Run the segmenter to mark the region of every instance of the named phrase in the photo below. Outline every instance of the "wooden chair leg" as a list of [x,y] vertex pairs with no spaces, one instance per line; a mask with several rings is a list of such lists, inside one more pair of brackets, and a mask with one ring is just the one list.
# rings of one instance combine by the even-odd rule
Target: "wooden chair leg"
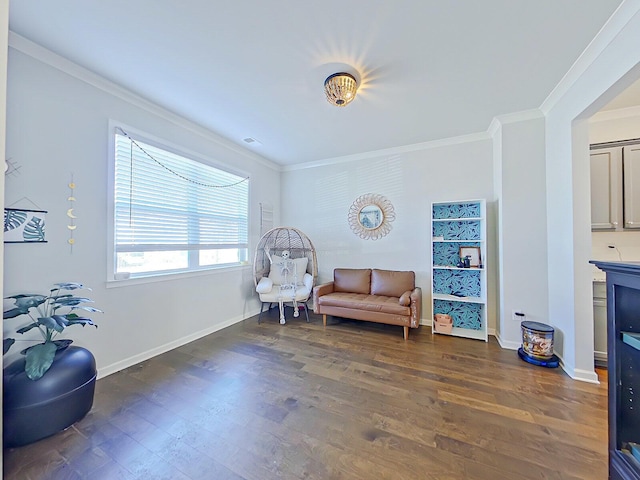
[[325,326],[326,328],[327,322],[327,318],[326,314],[323,314],[323,326]]
[[404,340],[407,340],[408,338],[409,331],[409,327],[405,326],[403,327],[404,331]]

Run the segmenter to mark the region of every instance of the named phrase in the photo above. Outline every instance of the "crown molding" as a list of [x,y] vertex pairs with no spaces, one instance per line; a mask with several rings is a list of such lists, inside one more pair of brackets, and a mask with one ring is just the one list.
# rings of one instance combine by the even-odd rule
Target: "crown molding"
[[549,113],[554,106],[558,103],[597,58],[611,43],[621,31],[632,19],[640,10],[640,1],[636,0],[624,0],[603,26],[563,77],[543,102],[540,109],[545,115]]
[[385,156],[397,155],[411,152],[467,143],[489,140],[491,138],[487,132],[481,132],[454,137],[445,138],[432,141],[372,151],[309,162],[285,166],[282,167],[282,171],[291,171],[339,164]]
[[252,160],[272,170],[281,171],[281,166],[244,148],[212,131],[165,108],[160,106],[101,76],[67,59],[12,31],[9,31],[9,47],[31,57],[64,73],[146,111],[162,118],[176,125]]
[[495,136],[501,128],[503,124],[499,121],[497,117],[494,117],[491,122],[487,130],[487,132],[491,138],[494,138]]
[[640,104],[639,106],[635,106],[612,110],[601,111],[596,113],[589,119],[589,123],[594,123],[598,122],[615,120],[620,119],[632,117],[640,117]]
[[493,119],[498,121],[502,125],[538,119],[544,117],[544,113],[538,108],[526,110],[497,116]]
[[504,125],[537,119],[545,117],[543,113],[540,109],[536,108],[534,109],[526,110],[497,116],[493,118],[486,132],[493,138]]

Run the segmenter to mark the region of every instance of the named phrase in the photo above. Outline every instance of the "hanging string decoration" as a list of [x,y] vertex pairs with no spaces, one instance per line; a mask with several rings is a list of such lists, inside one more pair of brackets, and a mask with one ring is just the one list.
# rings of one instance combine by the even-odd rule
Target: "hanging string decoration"
[[76,199],[74,195],[74,191],[76,186],[72,173],[70,182],[68,185],[70,192],[68,197],[69,207],[66,214],[69,219],[69,224],[67,227],[69,231],[69,238],[67,242],[70,246],[70,252],[73,253],[73,247],[75,243],[74,233],[77,227],[75,224],[75,219],[77,218],[74,212],[74,203]]
[[132,145],[131,154],[131,168],[133,168],[133,145],[142,152],[150,159],[158,165],[175,176],[185,181],[202,187],[211,188],[226,188],[238,185],[249,180],[248,176],[236,182],[223,185],[219,185],[204,183],[194,179],[186,177],[167,166],[152,155],[140,145],[126,132],[121,127],[116,127],[124,136],[128,138]]

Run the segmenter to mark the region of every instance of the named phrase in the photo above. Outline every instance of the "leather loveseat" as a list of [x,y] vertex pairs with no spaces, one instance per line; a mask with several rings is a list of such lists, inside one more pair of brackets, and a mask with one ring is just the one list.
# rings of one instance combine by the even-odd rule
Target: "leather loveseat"
[[403,326],[405,341],[408,337],[409,328],[417,328],[420,322],[422,297],[421,288],[415,286],[415,273],[411,271],[397,271],[374,269],[354,269],[336,268],[334,272],[334,281],[315,286],[313,291],[314,307],[314,313],[323,315],[323,323],[326,327],[326,316],[329,315],[347,318]]

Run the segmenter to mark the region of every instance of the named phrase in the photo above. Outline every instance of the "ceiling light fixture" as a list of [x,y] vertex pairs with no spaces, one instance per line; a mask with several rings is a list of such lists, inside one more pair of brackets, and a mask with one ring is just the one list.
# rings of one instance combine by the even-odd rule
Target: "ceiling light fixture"
[[343,107],[350,103],[355,98],[357,87],[357,83],[355,77],[347,73],[342,72],[331,75],[325,80],[324,85],[325,92],[328,102],[339,107]]

